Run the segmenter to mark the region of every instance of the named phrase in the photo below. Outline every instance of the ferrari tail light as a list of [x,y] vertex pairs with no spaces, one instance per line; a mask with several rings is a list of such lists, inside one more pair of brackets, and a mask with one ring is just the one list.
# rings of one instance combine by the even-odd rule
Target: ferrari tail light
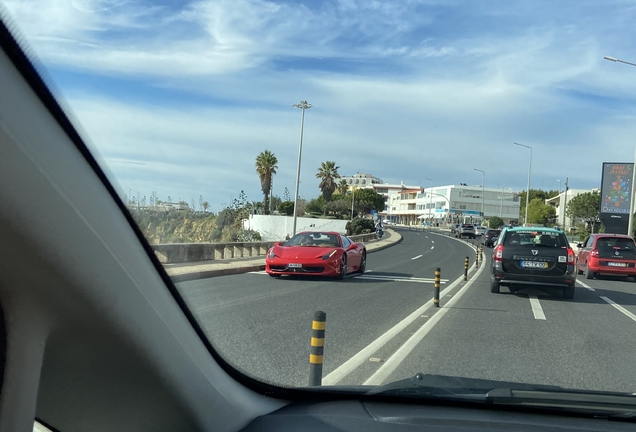
[[501,262],[503,259],[503,244],[499,244],[495,249],[494,254],[494,260],[497,261]]
[[330,253],[323,256],[322,257],[323,260],[326,260],[330,258],[337,253],[337,250],[333,249]]
[[575,256],[574,252],[572,248],[568,248],[567,251],[567,263],[570,264],[574,264],[575,260]]

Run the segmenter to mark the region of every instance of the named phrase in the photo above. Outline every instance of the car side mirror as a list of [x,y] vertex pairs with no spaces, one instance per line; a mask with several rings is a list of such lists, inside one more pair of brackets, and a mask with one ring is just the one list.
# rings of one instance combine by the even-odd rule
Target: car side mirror
[[577,248],[582,248],[582,244],[581,243],[577,243]]
[[275,246],[281,246],[281,242],[276,242],[272,245]]
[[356,245],[352,243],[352,244],[349,245],[347,249],[347,251],[348,251],[352,250],[356,248]]

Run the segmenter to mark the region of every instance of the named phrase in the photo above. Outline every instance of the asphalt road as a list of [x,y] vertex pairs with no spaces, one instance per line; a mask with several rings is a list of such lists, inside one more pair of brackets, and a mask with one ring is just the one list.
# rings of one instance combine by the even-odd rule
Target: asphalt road
[[[279,385],[304,386],[308,380],[309,340],[312,316],[316,310],[326,311],[327,317],[324,374],[328,374],[431,299],[434,291],[433,279],[436,267],[442,268],[442,289],[463,275],[464,258],[469,255],[471,265],[474,261],[474,250],[462,242],[446,237],[424,232],[401,231],[404,240],[397,245],[368,255],[366,274],[339,281],[316,278],[307,279],[271,278],[263,272],[212,278],[179,283],[178,288],[215,347],[231,363],[248,374]],[[355,383],[363,378],[348,378]]]
[[[313,312],[320,309],[327,313],[324,381],[325,385],[383,384],[422,373],[555,385],[569,388],[636,392],[636,283],[630,279],[610,278],[587,280],[579,275],[575,300],[564,300],[560,292],[526,289],[512,294],[504,286],[500,295],[489,292],[488,258],[478,270],[474,266],[474,251],[458,240],[429,233],[402,231],[403,243],[368,256],[368,274],[341,281],[290,279],[274,280],[263,274],[244,274],[183,283],[178,286],[215,346],[229,361],[248,374],[279,385],[302,386],[307,385],[310,328]],[[429,307],[433,291],[432,278],[436,267],[442,268],[442,308]],[[464,256],[469,256],[472,271],[469,282],[452,282],[462,277]]]

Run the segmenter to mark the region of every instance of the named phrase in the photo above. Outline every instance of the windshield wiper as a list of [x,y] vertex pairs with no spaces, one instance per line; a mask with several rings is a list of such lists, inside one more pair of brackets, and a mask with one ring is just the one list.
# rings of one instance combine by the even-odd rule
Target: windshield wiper
[[619,419],[636,419],[636,394],[632,393],[606,392],[565,389],[557,386],[532,384],[425,374],[420,373],[412,377],[375,388],[365,393],[371,395],[435,398],[470,401],[498,405],[511,405],[591,414],[595,416]]

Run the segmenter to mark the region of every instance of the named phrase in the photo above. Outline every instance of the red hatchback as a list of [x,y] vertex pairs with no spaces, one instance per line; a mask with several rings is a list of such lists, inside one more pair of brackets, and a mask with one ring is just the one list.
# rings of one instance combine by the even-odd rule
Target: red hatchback
[[579,251],[577,258],[577,269],[579,274],[585,273],[586,279],[593,279],[595,276],[603,274],[608,275],[631,276],[636,277],[636,244],[633,238],[627,235],[615,234],[591,234],[583,243],[578,245]]

